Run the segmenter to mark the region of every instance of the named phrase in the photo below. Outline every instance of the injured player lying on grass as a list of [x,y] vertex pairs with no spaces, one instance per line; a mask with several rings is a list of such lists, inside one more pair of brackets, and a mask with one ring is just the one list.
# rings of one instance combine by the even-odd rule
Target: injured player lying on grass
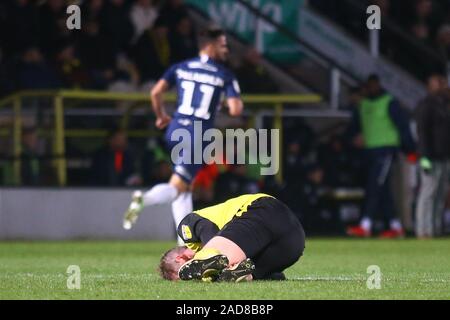
[[176,247],[165,253],[161,259],[159,271],[163,278],[169,280],[181,280],[226,281],[236,282],[254,280],[284,280],[283,271],[298,261],[303,253],[305,245],[305,234],[302,226],[296,217],[285,204],[271,196],[264,194],[250,194],[234,198],[217,205],[193,212],[184,218],[178,226],[178,233],[187,246]]

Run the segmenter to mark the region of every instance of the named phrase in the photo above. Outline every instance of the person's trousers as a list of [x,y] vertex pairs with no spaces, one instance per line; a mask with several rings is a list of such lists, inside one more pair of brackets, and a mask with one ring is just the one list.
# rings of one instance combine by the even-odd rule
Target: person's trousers
[[431,170],[427,172],[421,171],[421,182],[416,209],[416,236],[421,237],[430,236],[438,236],[442,234],[442,227],[443,215],[448,188],[448,182],[450,170],[450,161],[433,161]]
[[393,201],[391,192],[390,181],[391,169],[396,155],[397,149],[395,148],[387,147],[385,148],[367,149],[368,171],[365,202],[363,218],[375,219],[377,213],[382,213],[384,217],[388,222],[395,218]]

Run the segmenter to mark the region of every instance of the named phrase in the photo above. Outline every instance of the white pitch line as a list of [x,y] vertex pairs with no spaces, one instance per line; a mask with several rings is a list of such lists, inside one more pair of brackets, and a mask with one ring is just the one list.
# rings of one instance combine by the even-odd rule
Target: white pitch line
[[292,280],[311,281],[362,281],[366,280],[363,278],[343,277],[320,277],[309,276],[305,277],[299,277],[293,278],[289,277],[288,280]]

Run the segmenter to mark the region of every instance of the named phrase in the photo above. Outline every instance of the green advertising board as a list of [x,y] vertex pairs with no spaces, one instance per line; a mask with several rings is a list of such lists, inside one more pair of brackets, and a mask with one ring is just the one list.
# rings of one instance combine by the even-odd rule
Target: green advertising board
[[[243,5],[237,1],[233,0],[186,0],[186,2],[197,8],[223,27],[235,33],[240,37],[249,43],[254,44],[257,49],[267,57],[280,62],[286,62],[297,61],[300,56],[300,50],[294,41],[282,35],[268,23],[263,20],[258,18]],[[263,13],[292,31],[298,34],[299,18],[299,13],[304,1],[305,0],[248,0],[249,4],[259,9]]]

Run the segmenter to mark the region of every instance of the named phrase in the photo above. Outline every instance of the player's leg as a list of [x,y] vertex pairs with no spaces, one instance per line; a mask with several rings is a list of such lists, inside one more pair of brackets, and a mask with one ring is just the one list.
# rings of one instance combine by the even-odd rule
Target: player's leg
[[292,265],[300,258],[303,253],[305,246],[305,235],[303,227],[298,219],[288,206],[276,199],[266,199],[261,203],[265,210],[258,210],[257,216],[261,216],[261,221],[265,221],[270,231],[273,235],[272,241],[261,250],[251,256],[256,268],[253,273],[253,279],[258,280],[268,279],[281,280],[284,278],[283,270]]
[[[200,149],[203,155],[203,145],[198,146],[198,141],[194,137],[194,130],[192,122],[191,124],[185,126],[181,126],[181,131],[182,130],[189,133],[190,141],[188,145],[184,146],[182,152],[173,152],[172,156],[172,160],[174,164],[174,181],[178,183],[179,196],[172,203],[172,213],[176,230],[180,223],[187,215],[193,211],[192,188],[192,183],[196,176],[203,166],[203,160],[202,156],[198,164],[194,155]],[[178,141],[173,142],[170,133],[166,137],[167,142],[172,152],[177,147]],[[178,245],[184,245],[183,240],[179,237],[177,237]],[[184,159],[184,155],[191,160],[187,161],[182,161],[179,159]],[[173,131],[180,128],[177,124]],[[183,153],[187,151],[187,155]],[[205,142],[201,141],[202,145]]]
[[[172,213],[176,228],[180,223],[187,215],[193,211],[193,207],[192,192],[188,190],[188,191],[179,194],[175,201],[172,202]],[[177,238],[178,245],[184,245],[184,241],[178,236]]]
[[347,234],[351,236],[363,237],[367,237],[371,235],[373,220],[379,207],[380,196],[382,187],[384,185],[386,177],[390,169],[392,162],[392,157],[385,155],[382,150],[370,150],[367,154],[369,164],[368,167],[368,175],[367,177],[365,201],[363,211],[363,215],[359,226],[347,228]]
[[433,229],[432,236],[441,236],[443,231],[443,214],[445,210],[445,205],[446,197],[448,193],[448,183],[449,174],[448,163],[444,161],[436,161],[435,172],[435,177],[438,186],[433,200]]
[[[137,219],[144,207],[165,204],[170,205],[182,194],[190,191],[191,182],[199,167],[192,165],[179,163],[181,159],[172,157],[182,157],[184,151],[192,154],[192,150],[181,150],[181,154],[172,155],[172,151],[177,145],[178,141],[173,141],[172,137],[172,133],[179,129],[182,129],[189,133],[192,141],[192,130],[188,128],[181,128],[178,122],[174,119],[168,127],[165,138],[168,149],[171,154],[172,162],[174,165],[174,171],[168,183],[164,183],[156,185],[145,193],[137,191],[133,194],[132,200],[127,211],[126,211],[123,225],[125,229],[130,229]],[[187,203],[192,207],[192,201],[188,194],[187,196],[180,200],[181,204],[176,206],[178,208]],[[180,220],[177,214],[175,221]],[[180,217],[186,212],[181,211]],[[192,147],[192,143],[189,145]]]
[[[262,280],[273,279],[275,274],[281,274],[286,269],[294,264],[299,260],[303,253],[305,245],[305,237],[303,229],[298,228],[294,228],[288,232],[284,236],[268,246],[259,254],[253,258],[256,267],[253,273],[253,280]],[[276,279],[282,279],[282,276]]]
[[189,184],[184,181],[179,175],[173,173],[168,183],[163,183],[156,185],[148,191],[144,193],[137,191],[133,192],[132,200],[125,214],[123,225],[124,229],[130,229],[136,222],[139,215],[146,206],[169,204],[173,203],[179,194],[189,191]]
[[400,219],[396,217],[394,206],[394,203],[392,195],[392,191],[390,187],[390,181],[389,174],[384,183],[380,191],[380,201],[379,206],[380,210],[383,214],[385,219],[389,224],[389,229],[381,233],[380,236],[382,238],[399,238],[404,237],[404,233],[402,225]]
[[209,246],[220,248],[221,252],[227,256],[231,265],[219,274],[218,281],[232,281],[251,280],[256,266],[253,262],[253,258],[263,251],[277,238],[283,234],[285,227],[290,225],[291,222],[288,208],[278,200],[269,197],[258,199],[247,208],[247,212],[238,217],[233,220],[219,232],[219,234],[208,243]]
[[[284,269],[295,263],[303,253],[305,242],[305,236],[303,228],[301,224],[291,210],[285,204],[278,200],[273,198],[262,198],[255,202],[248,208],[248,212],[236,219],[227,227],[222,230],[219,234],[226,238],[231,239],[242,251],[241,255],[236,255],[236,249],[231,252],[236,256],[230,256],[230,262],[238,261],[244,257],[252,259],[250,261],[244,260],[233,269],[233,267],[225,269],[219,276],[219,280],[230,281],[238,281],[244,278],[245,274],[251,273],[253,279],[261,279],[271,277],[282,280],[283,276],[281,273]],[[278,271],[278,277],[272,276]]]
[[246,259],[247,257],[244,251],[233,241],[221,236],[217,236],[213,238],[207,243],[206,243],[203,249],[214,249],[219,251],[223,255],[227,256],[230,267],[238,264],[242,261]]
[[[194,258],[183,265],[180,269],[179,276],[181,280],[202,279],[206,278],[209,280],[217,278],[224,269],[228,268],[234,271],[237,267],[246,267],[245,263],[239,266],[241,262],[246,260],[248,253],[253,254],[263,249],[271,240],[271,233],[262,225],[257,221],[253,221],[249,218],[250,214],[248,213],[241,217],[234,219],[215,236],[204,245],[203,249],[198,252]],[[236,281],[240,280],[253,272],[254,267],[251,263],[248,268],[244,270],[238,269],[238,273],[234,272],[235,277],[227,277],[229,281]],[[228,265],[221,264],[224,256]],[[206,270],[208,271],[206,275],[204,274]]]

